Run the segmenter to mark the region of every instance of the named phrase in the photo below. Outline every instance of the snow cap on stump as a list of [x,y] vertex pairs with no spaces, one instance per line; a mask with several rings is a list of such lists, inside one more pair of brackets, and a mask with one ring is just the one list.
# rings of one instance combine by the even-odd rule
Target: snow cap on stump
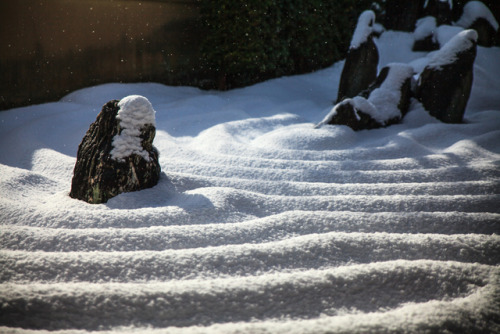
[[95,122],[91,124],[78,149],[70,196],[93,204],[106,202],[111,198],[121,193],[135,191],[152,187],[157,184],[161,171],[158,159],[158,152],[153,145],[155,134],[155,112],[150,102],[144,97],[136,95],[124,97],[121,101],[115,100],[109,101],[103,107]]

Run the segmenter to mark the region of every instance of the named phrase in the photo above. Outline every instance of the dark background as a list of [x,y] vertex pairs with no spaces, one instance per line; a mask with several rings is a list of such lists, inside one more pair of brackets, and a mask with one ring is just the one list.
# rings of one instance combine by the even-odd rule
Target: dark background
[[[228,89],[245,86],[279,76],[310,72],[328,66],[345,57],[359,14],[366,9],[375,9],[377,21],[394,30],[412,30],[416,19],[423,15],[416,7],[423,7],[424,0],[179,0],[17,0],[13,1],[0,1],[0,110],[57,100],[74,90],[109,82],[156,82],[171,85],[188,85],[208,89]],[[500,20],[500,0],[484,0],[495,16]],[[460,16],[465,0],[455,0],[453,21]]]

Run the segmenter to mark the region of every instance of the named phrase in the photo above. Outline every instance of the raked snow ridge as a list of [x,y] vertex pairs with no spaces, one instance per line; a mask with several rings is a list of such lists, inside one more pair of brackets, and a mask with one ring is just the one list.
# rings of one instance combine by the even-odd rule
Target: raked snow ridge
[[[415,100],[403,122],[383,129],[355,132],[344,126],[313,127],[331,110],[343,62],[316,73],[277,79],[246,88],[225,92],[202,91],[186,87],[168,87],[157,84],[109,84],[76,91],[58,102],[0,112],[0,333],[81,333],[94,332],[193,333],[360,333],[471,332],[494,333],[500,331],[500,62],[500,48],[479,48],[474,71],[474,85],[463,124],[443,124],[427,114]],[[145,95],[156,111],[157,136],[154,143],[159,150],[162,175],[157,187],[138,192],[122,194],[101,205],[93,205],[68,197],[78,144],[105,102],[130,95]],[[411,53],[412,35],[388,31],[378,41],[382,66],[395,62],[426,64],[425,53]]]

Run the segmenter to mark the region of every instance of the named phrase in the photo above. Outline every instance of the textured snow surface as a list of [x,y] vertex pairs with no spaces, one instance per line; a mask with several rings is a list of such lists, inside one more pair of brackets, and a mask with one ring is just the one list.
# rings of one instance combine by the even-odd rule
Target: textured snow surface
[[[474,69],[474,84],[463,124],[444,124],[429,116],[415,100],[402,124],[375,130],[355,132],[344,126],[313,127],[326,115],[335,96],[343,62],[312,74],[276,79],[250,87],[225,92],[205,91],[187,87],[169,87],[157,84],[108,84],[77,91],[57,102],[0,112],[0,332],[7,333],[130,333],[332,333],[499,332],[500,306],[500,69],[500,48],[479,48]],[[105,204],[93,205],[68,197],[78,144],[105,102],[136,94],[147,97],[156,111],[156,144],[163,173],[158,185],[152,189],[119,195]],[[423,56],[412,52],[413,34],[387,31],[378,41],[382,66],[395,62],[411,62]]]

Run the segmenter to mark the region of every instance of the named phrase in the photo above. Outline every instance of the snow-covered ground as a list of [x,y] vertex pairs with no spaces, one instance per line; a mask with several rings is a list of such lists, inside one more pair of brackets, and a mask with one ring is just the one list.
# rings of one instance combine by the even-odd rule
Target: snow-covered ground
[[[333,107],[343,62],[312,74],[282,78],[227,92],[204,91],[187,87],[169,87],[158,84],[109,84],[76,91],[58,102],[0,112],[0,327],[2,333],[46,333],[42,330],[159,333],[217,333],[428,332],[498,332],[500,326],[500,48],[479,48],[474,71],[474,86],[463,124],[443,124],[427,114],[415,100],[402,124],[376,130],[355,132],[345,126],[314,127]],[[105,204],[93,205],[68,197],[78,144],[106,101],[136,94],[147,97],[156,111],[156,146],[160,152],[161,180],[153,189],[119,195]],[[411,53],[412,34],[388,31],[377,41],[381,57],[380,68],[393,61],[424,65],[423,53]]]

